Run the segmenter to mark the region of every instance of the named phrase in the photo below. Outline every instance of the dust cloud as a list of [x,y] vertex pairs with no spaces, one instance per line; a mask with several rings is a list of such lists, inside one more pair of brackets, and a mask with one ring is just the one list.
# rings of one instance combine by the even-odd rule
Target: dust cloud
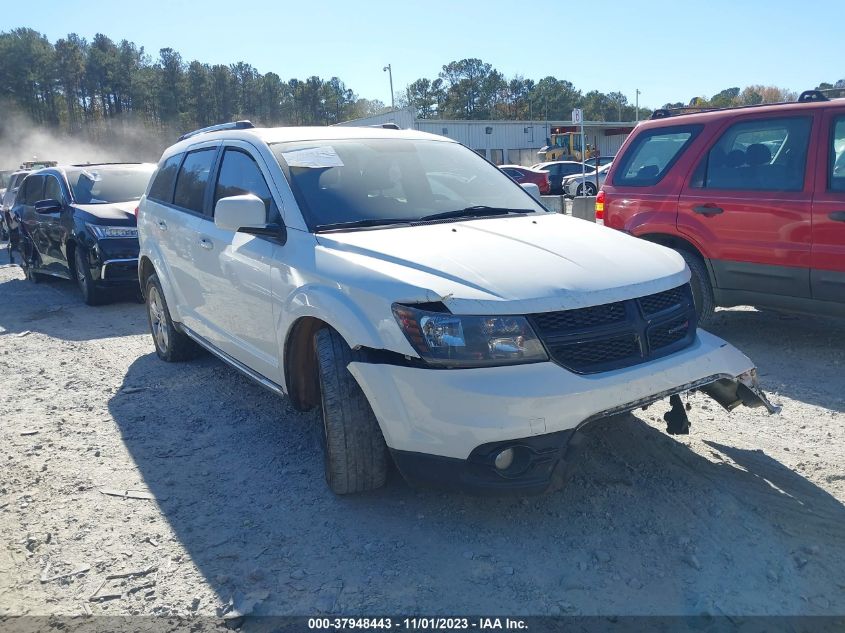
[[0,111],[0,169],[16,169],[23,161],[40,160],[54,160],[61,164],[76,164],[110,162],[157,162],[163,150],[176,141],[176,135],[159,130],[152,130],[128,117],[84,126],[77,135],[63,134],[54,128],[36,124],[24,114],[3,107]]

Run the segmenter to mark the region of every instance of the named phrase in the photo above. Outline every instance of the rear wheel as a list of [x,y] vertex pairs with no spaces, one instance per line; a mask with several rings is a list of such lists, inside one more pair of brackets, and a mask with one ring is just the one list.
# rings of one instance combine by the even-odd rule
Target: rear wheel
[[698,316],[699,326],[705,326],[711,321],[715,311],[715,302],[712,287],[706,266],[699,256],[682,249],[676,251],[683,257],[691,271],[691,277],[690,282],[696,310]]
[[160,282],[154,273],[148,279],[146,285],[146,300],[148,320],[157,355],[163,360],[169,362],[176,362],[188,360],[197,356],[200,350],[196,343],[181,331],[176,328],[171,318]]
[[107,293],[102,289],[96,286],[91,273],[89,266],[85,260],[83,247],[77,246],[74,252],[75,276],[84,301],[88,305],[94,306],[102,304],[107,299]]
[[346,494],[376,489],[384,485],[387,476],[388,464],[387,448],[378,423],[365,395],[348,369],[348,364],[354,360],[355,354],[337,332],[327,327],[317,332],[314,337],[314,347],[317,359],[317,369],[321,395],[321,421],[317,433],[324,452],[326,481],[335,494]]
[[[43,279],[43,275],[34,271],[37,263],[37,255],[33,244],[29,237],[22,233],[19,238],[18,249],[21,256],[21,266],[25,274],[27,280],[33,283],[40,283]],[[10,260],[12,257],[12,250],[10,241]]]

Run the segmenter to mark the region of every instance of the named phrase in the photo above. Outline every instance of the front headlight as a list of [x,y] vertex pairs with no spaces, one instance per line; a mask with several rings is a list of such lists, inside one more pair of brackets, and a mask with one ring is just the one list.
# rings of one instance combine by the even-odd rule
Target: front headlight
[[397,322],[410,343],[424,361],[432,365],[452,367],[481,367],[547,361],[548,357],[542,345],[530,326],[526,318],[521,316],[467,316],[421,310],[406,305],[394,304],[392,308]]
[[138,231],[137,227],[90,224],[86,224],[88,229],[93,235],[99,239],[108,238],[138,238]]

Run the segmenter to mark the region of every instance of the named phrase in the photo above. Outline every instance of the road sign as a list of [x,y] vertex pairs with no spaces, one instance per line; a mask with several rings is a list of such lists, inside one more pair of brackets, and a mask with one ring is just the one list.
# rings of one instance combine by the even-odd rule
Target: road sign
[[572,110],[571,117],[572,122],[578,124],[582,123],[582,111],[579,107]]

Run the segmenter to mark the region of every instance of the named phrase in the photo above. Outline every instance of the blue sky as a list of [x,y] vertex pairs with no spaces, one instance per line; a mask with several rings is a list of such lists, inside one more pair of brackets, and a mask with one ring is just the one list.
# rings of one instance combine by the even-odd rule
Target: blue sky
[[444,63],[468,57],[482,58],[510,78],[517,74],[537,80],[548,75],[572,81],[579,90],[622,91],[633,104],[635,89],[641,89],[640,104],[655,107],[667,102],[711,95],[727,87],[754,84],[776,85],[798,91],[845,77],[845,56],[841,51],[841,28],[845,20],[845,0],[704,1],[574,2],[496,0],[453,2],[361,1],[318,0],[313,2],[207,0],[200,4],[181,0],[126,2],[82,0],[42,0],[19,11],[5,11],[2,31],[24,25],[44,33],[52,42],[72,31],[90,39],[98,31],[117,41],[126,37],[157,57],[159,48],[171,46],[186,59],[212,63],[248,62],[262,72],[274,71],[284,79],[338,76],[360,96],[390,103],[388,75],[381,69],[390,62],[397,91],[419,77],[435,78]]

